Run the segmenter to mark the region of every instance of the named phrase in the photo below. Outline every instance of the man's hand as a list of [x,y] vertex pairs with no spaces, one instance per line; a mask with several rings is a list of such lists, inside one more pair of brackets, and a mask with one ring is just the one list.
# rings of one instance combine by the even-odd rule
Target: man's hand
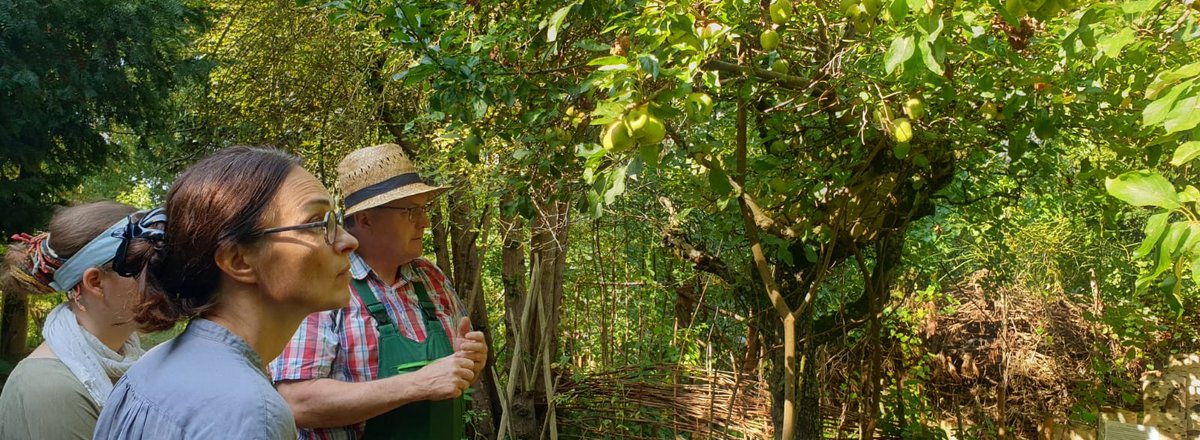
[[473,361],[472,371],[477,378],[486,364],[488,350],[485,337],[483,333],[479,331],[472,331],[470,319],[466,317],[462,317],[459,322],[454,341],[454,345],[457,355]]
[[428,400],[434,401],[450,399],[459,397],[468,388],[475,378],[474,364],[472,360],[457,353],[437,360],[413,373],[421,378],[415,382],[425,388],[425,394],[429,396]]

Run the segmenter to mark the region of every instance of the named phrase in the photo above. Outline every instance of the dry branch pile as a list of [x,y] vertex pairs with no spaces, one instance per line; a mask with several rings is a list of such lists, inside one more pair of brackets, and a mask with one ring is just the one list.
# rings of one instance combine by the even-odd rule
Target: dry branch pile
[[661,439],[663,434],[671,433],[671,438],[720,439],[772,439],[772,428],[770,416],[770,398],[766,383],[754,376],[721,371],[708,371],[676,365],[655,365],[651,366],[635,366],[573,378],[561,377],[557,386],[556,407],[561,437],[643,439]]
[[[944,420],[952,430],[963,429],[986,437],[988,429],[979,430],[974,428],[994,425],[992,421],[1003,418],[1015,438],[1034,438],[1047,418],[1065,419],[1076,402],[1075,384],[1097,380],[1091,366],[1094,345],[1105,339],[1094,325],[1083,318],[1086,305],[1074,303],[1059,295],[1050,295],[991,284],[988,272],[982,270],[948,292],[951,301],[938,304],[909,300],[896,307],[911,310],[924,309],[925,320],[909,330],[919,336],[924,359],[907,356],[892,342],[885,341],[882,346],[886,376],[884,385],[885,401],[894,405],[898,387],[917,393],[925,406],[901,410],[889,405],[890,413],[881,415],[902,426],[913,421],[905,418],[919,417],[922,425],[934,427]],[[822,414],[835,420],[826,426],[834,435],[854,437],[866,408],[861,406],[865,389],[863,376],[871,351],[863,339],[835,350],[820,352],[820,383],[843,385],[825,388],[823,400],[829,407]],[[910,367],[919,361],[929,367],[929,378],[908,377]],[[908,384],[909,378],[922,381],[919,390]]]
[[952,314],[932,314],[922,333],[927,352],[934,355],[932,377],[928,384],[930,393],[938,399],[947,414],[958,414],[977,422],[981,417],[992,418],[1000,417],[1020,435],[1034,435],[1046,417],[1065,418],[1076,401],[1072,391],[1075,383],[1095,380],[1091,365],[1094,345],[1103,338],[1095,325],[1084,319],[1085,306],[1065,299],[1059,295],[1050,296],[989,284],[987,273],[977,273],[951,294],[959,303]]

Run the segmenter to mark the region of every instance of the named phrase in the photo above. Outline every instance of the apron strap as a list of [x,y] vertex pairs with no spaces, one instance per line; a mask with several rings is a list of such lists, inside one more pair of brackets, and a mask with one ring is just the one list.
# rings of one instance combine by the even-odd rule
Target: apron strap
[[374,294],[366,280],[360,280],[354,279],[351,283],[354,289],[366,306],[369,314],[373,317],[376,322],[376,326],[381,335],[386,334],[398,334],[398,330],[388,314],[385,307]]
[[417,295],[422,312],[427,323],[434,323],[440,326],[441,325],[436,313],[436,308],[425,289],[423,281],[418,279],[419,280],[408,280],[413,285],[416,296]]

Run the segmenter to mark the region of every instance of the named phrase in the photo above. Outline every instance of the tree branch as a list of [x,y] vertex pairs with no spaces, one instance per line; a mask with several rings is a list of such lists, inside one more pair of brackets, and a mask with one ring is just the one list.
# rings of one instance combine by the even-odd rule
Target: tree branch
[[722,72],[756,76],[763,79],[773,80],[782,85],[788,86],[797,90],[807,90],[814,86],[818,81],[814,81],[801,77],[772,71],[753,66],[744,66],[728,61],[714,59],[708,61],[703,64],[702,68],[710,70],[714,70]]
[[677,256],[693,264],[694,269],[715,275],[731,285],[737,285],[737,277],[725,262],[718,257],[712,255],[702,248],[690,243],[680,229],[680,223],[670,200],[661,196],[658,201],[667,209],[670,218],[668,227],[663,230],[662,235],[664,245],[674,250]]

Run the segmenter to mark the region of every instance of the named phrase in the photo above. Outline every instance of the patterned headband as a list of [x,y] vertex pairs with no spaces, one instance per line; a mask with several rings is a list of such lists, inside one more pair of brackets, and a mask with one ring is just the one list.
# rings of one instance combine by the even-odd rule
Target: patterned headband
[[[134,239],[145,239],[161,241],[165,235],[162,230],[148,229],[151,224],[166,222],[165,211],[160,207],[146,213],[140,221],[135,220],[136,213],[115,223],[88,243],[65,262],[54,273],[54,280],[49,286],[60,291],[67,291],[79,283],[85,270],[112,261],[116,257],[123,269],[128,242]],[[123,276],[132,276],[119,272]]]

